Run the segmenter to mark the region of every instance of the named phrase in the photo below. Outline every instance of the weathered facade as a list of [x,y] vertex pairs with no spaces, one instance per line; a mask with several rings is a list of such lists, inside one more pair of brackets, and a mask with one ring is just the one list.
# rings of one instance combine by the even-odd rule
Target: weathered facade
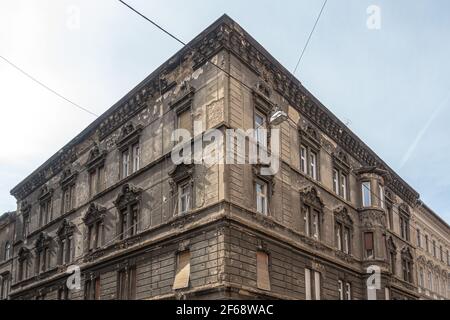
[[[325,299],[367,299],[367,267],[376,266],[380,271],[381,282],[376,294],[378,299],[449,298],[450,227],[419,200],[419,195],[312,95],[279,63],[229,17],[223,16],[146,79],[10,192],[19,202],[14,228],[10,299],[217,299],[236,298]],[[253,129],[260,119],[267,129],[280,129],[280,170],[271,176],[261,175],[259,164],[174,164],[170,156],[175,143],[170,139],[174,129],[183,128],[192,131],[194,122],[202,123],[202,130],[192,140],[200,139],[206,129]],[[425,230],[447,253],[447,261],[432,259],[415,241],[416,229]],[[433,295],[424,291],[426,285],[418,285],[418,266],[430,261],[443,287]],[[81,283],[78,289],[67,288],[68,267],[80,267]],[[269,125],[268,120],[275,110],[282,110],[288,117],[284,122]]]
[[8,212],[0,216],[0,283],[0,299],[8,299],[10,290],[12,276],[13,256],[13,241],[15,233],[15,228],[16,216],[15,212]]

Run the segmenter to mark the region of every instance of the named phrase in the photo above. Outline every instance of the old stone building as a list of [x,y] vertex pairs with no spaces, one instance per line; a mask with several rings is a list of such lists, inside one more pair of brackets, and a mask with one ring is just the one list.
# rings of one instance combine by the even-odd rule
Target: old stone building
[[13,246],[13,243],[15,231],[15,226],[16,216],[15,212],[9,212],[0,216],[0,283],[0,300],[7,299],[9,295],[12,276]]
[[[14,257],[6,278],[11,280],[10,299],[224,299],[228,298],[325,299],[367,299],[367,268],[379,270],[380,282],[375,292],[378,299],[449,298],[449,271],[450,227],[419,200],[419,195],[309,92],[257,42],[229,17],[223,16],[177,53],[11,191],[18,203],[14,226],[15,234],[10,239]],[[280,167],[273,175],[262,175],[260,164],[226,164],[216,163],[174,164],[170,155],[175,144],[170,137],[176,128],[185,128],[196,135],[186,145],[199,141],[207,129],[250,129],[261,127],[280,132]],[[68,269],[77,271],[80,267],[81,282],[78,288],[67,288]],[[275,111],[280,111],[288,117],[280,122],[270,122]],[[421,271],[426,279],[428,270],[432,272],[433,286],[421,280]],[[202,124],[202,130],[194,130],[194,122]],[[258,140],[259,147],[275,148]],[[228,153],[231,145],[225,144],[223,152]],[[422,243],[416,243],[418,229]]]

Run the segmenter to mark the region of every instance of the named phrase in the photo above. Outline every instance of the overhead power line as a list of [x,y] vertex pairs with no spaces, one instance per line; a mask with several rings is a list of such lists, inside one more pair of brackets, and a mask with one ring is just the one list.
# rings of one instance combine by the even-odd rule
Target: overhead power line
[[308,46],[316,27],[318,23],[326,5],[328,0],[325,0],[317,17],[313,27],[311,31],[299,58],[293,73],[295,76],[296,71],[297,71],[306,50]]
[[37,79],[12,62],[6,58],[0,55],[0,58],[18,71],[20,72],[33,81],[49,91],[55,95],[76,107],[81,110],[88,113],[93,116],[98,117],[98,115],[86,108],[81,106],[78,104],[67,98],[53,89],[48,86]]

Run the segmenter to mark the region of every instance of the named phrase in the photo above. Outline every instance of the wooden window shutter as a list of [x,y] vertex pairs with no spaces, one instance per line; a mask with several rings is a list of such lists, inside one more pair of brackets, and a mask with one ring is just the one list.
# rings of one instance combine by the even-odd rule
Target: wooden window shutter
[[174,290],[179,289],[186,288],[189,286],[190,268],[190,261],[191,255],[189,250],[178,253],[177,257],[178,257],[176,273],[174,282],[173,287]]
[[269,268],[269,262],[268,255],[264,252],[258,251],[257,254],[257,287],[260,289],[270,291],[271,289],[270,283]]
[[369,232],[364,234],[364,239],[365,249],[368,250],[373,250],[373,233]]
[[178,128],[183,129],[185,129],[192,133],[192,127],[191,110],[189,109],[186,110],[178,114]]

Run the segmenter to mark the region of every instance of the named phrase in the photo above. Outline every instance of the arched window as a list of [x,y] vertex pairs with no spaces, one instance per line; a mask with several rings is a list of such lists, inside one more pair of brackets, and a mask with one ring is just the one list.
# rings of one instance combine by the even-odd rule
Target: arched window
[[6,242],[5,247],[4,256],[4,260],[9,260],[11,256],[11,246],[10,242]]

